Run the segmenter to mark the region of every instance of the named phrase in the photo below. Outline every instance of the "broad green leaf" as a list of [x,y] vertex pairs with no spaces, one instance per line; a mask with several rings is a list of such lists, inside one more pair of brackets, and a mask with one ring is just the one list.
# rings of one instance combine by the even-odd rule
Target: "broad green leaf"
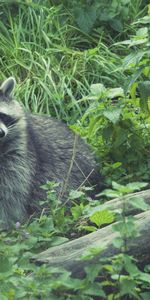
[[121,108],[113,108],[111,109],[105,110],[103,111],[103,115],[114,124],[115,124],[119,121],[122,110]]
[[117,162],[111,165],[112,169],[116,169],[120,167],[121,165],[122,167],[122,163],[121,162]]
[[139,277],[141,280],[150,284],[150,274],[142,272],[140,272]]
[[82,215],[83,207],[79,206],[81,205],[77,205],[71,208],[71,212],[73,216],[74,220],[76,220]]
[[94,232],[98,229],[96,227],[92,226],[80,226],[81,229],[89,232]]
[[101,210],[103,211],[99,211],[95,212],[91,217],[90,215],[90,221],[94,223],[99,227],[104,224],[108,224],[113,222],[114,220],[114,213],[111,212],[107,210]]
[[124,242],[122,238],[121,237],[117,237],[113,240],[113,244],[115,248],[117,248],[121,249],[122,245],[123,247]]
[[119,191],[124,194],[126,193],[133,192],[137,190],[139,190],[144,187],[147,186],[147,183],[136,182],[130,183],[126,185],[121,185],[116,182],[113,181],[112,183],[112,187],[116,190]]
[[133,207],[139,208],[140,210],[147,211],[149,208],[150,210],[150,205],[149,205],[145,203],[143,198],[137,196],[137,197],[130,198],[129,201]]
[[90,32],[96,20],[97,16],[96,11],[96,7],[94,6],[89,6],[91,7],[86,7],[82,8],[80,7],[75,9],[75,13],[76,21],[79,27],[83,32],[88,33]]
[[103,84],[99,83],[95,84],[92,84],[90,87],[90,88],[92,95],[96,95],[100,96],[102,93],[106,91],[106,89]]
[[102,288],[102,285],[99,283],[95,283],[97,282],[90,284],[89,284],[87,288],[86,286],[86,290],[83,292],[87,295],[96,296],[101,298],[101,296],[103,300],[104,298],[105,300],[106,296]]
[[148,183],[142,182],[132,182],[134,183],[130,183],[125,186],[130,189],[132,191],[140,190],[140,189],[145,187],[149,184]]
[[122,32],[123,30],[123,20],[114,18],[114,19],[111,20],[109,24],[110,24],[110,25],[114,30],[118,32]]
[[137,23],[145,24],[150,23],[150,16],[146,16],[133,23],[134,24],[139,24]]
[[10,259],[7,257],[3,255],[0,255],[0,273],[4,273],[12,270],[12,264],[10,263]]
[[107,97],[111,99],[118,97],[124,97],[124,91],[120,86],[119,88],[115,88],[109,89],[108,90],[106,94]]
[[120,283],[121,295],[125,295],[132,294],[132,293],[134,290],[136,286],[136,282],[130,278],[129,279],[125,278],[127,279],[120,280]]
[[121,194],[123,193],[118,192],[120,191],[115,191],[111,189],[105,189],[105,190],[97,195],[97,196],[101,196],[104,195],[111,198],[117,198],[123,195]]
[[86,267],[84,268],[87,275],[88,281],[93,282],[98,275],[101,269],[101,264],[97,264],[93,263],[93,264],[90,265],[90,264]]
[[124,189],[125,186],[122,185],[117,183],[118,182],[112,181],[112,187],[116,190],[120,191],[120,190]]
[[93,258],[102,252],[103,252],[106,247],[107,246],[103,243],[100,244],[102,245],[94,247],[90,248],[90,247],[85,250],[81,258],[83,260],[89,260]]
[[139,51],[136,53],[137,52],[133,53],[132,53],[125,57],[125,59],[123,61],[123,67],[125,70],[129,68],[129,67],[133,67],[134,65],[138,64],[144,55],[145,55],[146,51]]
[[131,41],[130,47],[138,45],[140,45],[144,44],[148,42],[148,38],[147,37],[139,38],[136,37],[136,38]]
[[144,28],[140,28],[136,33],[136,37],[140,37],[141,38],[149,36],[148,35],[148,28],[146,27],[142,27]]
[[130,276],[134,277],[132,276],[138,276],[138,275],[140,271],[138,268],[133,262],[131,257],[127,255],[124,255],[124,263],[125,269],[130,275]]
[[69,199],[73,200],[76,199],[77,199],[84,195],[84,192],[75,190],[71,190],[71,192],[69,194]]
[[130,221],[129,217],[127,219],[126,217],[126,221],[125,223],[121,221],[117,223],[114,223],[112,226],[113,230],[119,232],[122,238],[123,237],[127,237],[125,238],[136,236],[137,234],[137,229],[134,223],[134,219],[135,218],[131,217],[130,218],[132,218]]

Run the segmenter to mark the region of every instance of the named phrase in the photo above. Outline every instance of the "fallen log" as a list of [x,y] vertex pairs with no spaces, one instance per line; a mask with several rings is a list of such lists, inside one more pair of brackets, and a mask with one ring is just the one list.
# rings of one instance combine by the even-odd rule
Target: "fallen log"
[[[82,277],[84,270],[83,272],[85,266],[94,261],[83,261],[82,257],[88,251],[92,248],[102,248],[104,249],[99,255],[96,259],[100,257],[108,257],[115,255],[120,251],[113,246],[113,240],[118,236],[118,232],[113,231],[112,224],[103,228],[79,238],[61,245],[50,248],[37,255],[32,258],[32,262],[39,264],[46,263],[51,266],[56,267],[63,267],[67,269],[67,270],[71,270],[74,276]],[[127,239],[127,243],[129,251],[128,252],[139,260],[143,267],[146,263],[150,263],[150,211],[146,211],[135,216],[135,223],[137,227],[140,234],[136,237]],[[123,201],[127,202],[129,198],[133,198],[139,196],[143,198],[147,204],[150,203],[150,190],[141,192],[126,196]],[[101,206],[106,209],[106,207],[113,210],[117,210],[121,208],[120,200],[115,199]],[[132,214],[136,212],[130,205],[128,208],[128,213]]]
[[[103,210],[107,209],[115,212],[122,211],[122,210],[125,205],[125,215],[135,215],[143,211],[139,208],[137,208],[132,204],[134,204],[134,200],[138,198],[139,199],[143,200],[146,204],[150,205],[150,189],[130,194],[127,195],[122,198],[124,199],[116,198],[115,199],[105,202],[104,204],[97,206],[96,206],[95,210],[99,210],[97,209]],[[94,208],[91,212],[92,213],[94,212]]]

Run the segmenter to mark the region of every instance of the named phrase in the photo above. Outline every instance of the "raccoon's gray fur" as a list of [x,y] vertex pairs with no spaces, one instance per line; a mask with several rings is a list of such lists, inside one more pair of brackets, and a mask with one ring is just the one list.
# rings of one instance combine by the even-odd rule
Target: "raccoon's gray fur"
[[28,214],[29,207],[32,206],[33,200],[38,200],[46,198],[43,190],[39,187],[50,179],[60,183],[58,193],[64,192],[63,188],[66,190],[71,188],[76,189],[84,182],[88,185],[94,185],[98,184],[100,189],[101,179],[96,170],[96,165],[92,155],[87,145],[68,128],[64,123],[47,116],[42,116],[25,113],[21,105],[16,101],[12,99],[11,94],[15,84],[15,79],[11,77],[4,81],[0,88],[0,221],[6,229],[13,223],[18,221],[21,222]]

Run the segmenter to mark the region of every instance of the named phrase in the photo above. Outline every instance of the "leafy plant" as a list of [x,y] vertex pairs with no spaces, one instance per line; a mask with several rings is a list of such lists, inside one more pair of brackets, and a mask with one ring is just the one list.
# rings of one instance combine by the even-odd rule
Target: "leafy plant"
[[91,86],[91,93],[87,97],[91,100],[91,104],[83,116],[81,122],[72,127],[75,131],[79,130],[82,135],[86,137],[89,142],[95,147],[98,157],[101,157],[101,163],[103,167],[103,171],[107,178],[111,176],[113,180],[130,181],[140,180],[141,176],[145,182],[149,180],[150,164],[149,159],[149,147],[150,143],[149,136],[149,124],[148,126],[149,118],[148,111],[144,111],[139,98],[132,98],[132,93],[127,96],[125,96],[121,88],[110,89],[106,88],[101,84],[96,84]]
[[62,1],[51,1],[54,5],[59,4],[63,4],[63,8],[68,8],[73,15],[78,26],[85,34],[90,34],[93,29],[99,30],[100,34],[102,31],[101,26],[103,29],[107,27],[113,31],[119,32],[123,32],[124,28],[124,23],[132,20],[133,16],[135,17],[141,5],[141,1],[135,1],[121,0],[123,1],[114,0],[112,1],[108,0],[104,2],[95,0],[94,1],[82,0],[79,1],[75,0],[71,2],[64,0]]
[[[117,215],[118,222],[112,225],[114,231],[118,233],[118,235],[113,241],[114,247],[118,249],[120,253],[116,255],[110,257],[106,259],[99,258],[100,254],[103,250],[103,245],[101,245],[101,250],[97,247],[88,250],[83,257],[84,260],[89,260],[95,258],[93,264],[85,268],[87,279],[92,281],[92,283],[98,282],[99,283],[99,295],[97,288],[92,284],[92,287],[96,288],[97,296],[101,297],[101,293],[103,292],[103,300],[106,296],[105,287],[107,291],[107,299],[145,299],[149,294],[150,276],[149,271],[141,271],[138,267],[134,258],[128,254],[129,247],[128,244],[128,240],[130,237],[130,245],[132,239],[139,235],[135,221],[134,217],[130,216],[126,217],[126,209],[128,204],[130,203],[130,205],[139,208],[139,206],[135,206],[140,203],[140,209],[145,210],[143,211],[150,209],[150,206],[144,203],[144,201],[140,198],[129,198],[128,201],[124,199],[124,196],[130,192],[131,193],[141,188],[146,186],[146,183],[135,182],[125,185],[121,185],[114,182],[112,184],[113,188],[105,191],[100,194],[111,198],[114,197],[119,197],[122,204],[122,211]],[[92,215],[92,220],[96,215],[97,225],[101,220],[101,216],[98,216],[99,210]],[[145,290],[145,297],[142,291],[143,287]],[[94,290],[92,295],[95,295]]]
[[[54,182],[48,182],[43,187],[47,193],[47,199],[40,202],[43,210],[39,217],[33,216],[27,224],[22,225],[18,222],[11,232],[0,232],[0,300],[18,300],[55,299],[66,300],[77,299],[82,300],[101,299],[138,299],[146,300],[150,299],[149,288],[149,265],[144,270],[140,270],[134,258],[127,254],[126,238],[139,234],[133,217],[125,218],[124,194],[145,188],[145,181],[149,183],[150,167],[150,134],[149,130],[150,112],[149,100],[150,94],[149,51],[149,6],[146,1],[137,0],[127,1],[71,1],[36,1],[35,0],[0,1],[1,16],[0,25],[0,38],[1,42],[0,55],[0,73],[1,79],[11,75],[16,77],[18,84],[15,96],[23,103],[27,110],[37,113],[45,113],[64,120],[70,124],[75,131],[85,137],[95,150],[101,171],[105,176],[107,189],[101,197],[119,197],[122,202],[123,210],[122,214],[115,214],[100,208],[99,197],[95,201],[86,196],[86,189],[75,191],[70,191],[69,199],[71,203],[70,208],[66,208],[66,203],[61,204],[56,194],[57,186]],[[86,277],[81,280],[72,277],[70,272],[60,269],[50,268],[46,265],[38,266],[30,262],[30,258],[37,253],[50,247],[58,245],[83,234],[87,231],[94,231],[117,220],[118,224],[113,225],[119,236],[113,243],[120,253],[109,260],[100,260],[96,258],[104,250],[97,247],[90,249],[82,259],[96,259],[96,263],[91,263],[85,269]],[[150,208],[141,198],[130,199],[130,204],[145,211]],[[148,12],[145,16],[147,7]],[[109,188],[112,184],[113,189]]]
[[[117,44],[126,45],[130,50],[130,54],[125,57],[123,61],[123,66],[124,70],[128,72],[130,76],[129,77],[125,85],[125,90],[126,92],[130,91],[133,98],[136,98],[136,88],[140,89],[139,90],[140,96],[140,105],[144,112],[148,114],[149,110],[149,105],[148,105],[150,94],[150,72],[149,68],[150,58],[150,52],[149,48],[150,44],[149,35],[149,30],[150,18],[149,14],[133,23],[132,27],[136,28],[136,35],[134,35],[128,40],[122,42]],[[149,10],[150,5],[147,9]]]

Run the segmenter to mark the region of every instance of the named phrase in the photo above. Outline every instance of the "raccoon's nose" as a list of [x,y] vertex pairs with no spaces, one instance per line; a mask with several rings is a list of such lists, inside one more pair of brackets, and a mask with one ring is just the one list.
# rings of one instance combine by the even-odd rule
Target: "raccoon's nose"
[[1,128],[0,129],[0,138],[2,138],[6,135],[5,131]]

